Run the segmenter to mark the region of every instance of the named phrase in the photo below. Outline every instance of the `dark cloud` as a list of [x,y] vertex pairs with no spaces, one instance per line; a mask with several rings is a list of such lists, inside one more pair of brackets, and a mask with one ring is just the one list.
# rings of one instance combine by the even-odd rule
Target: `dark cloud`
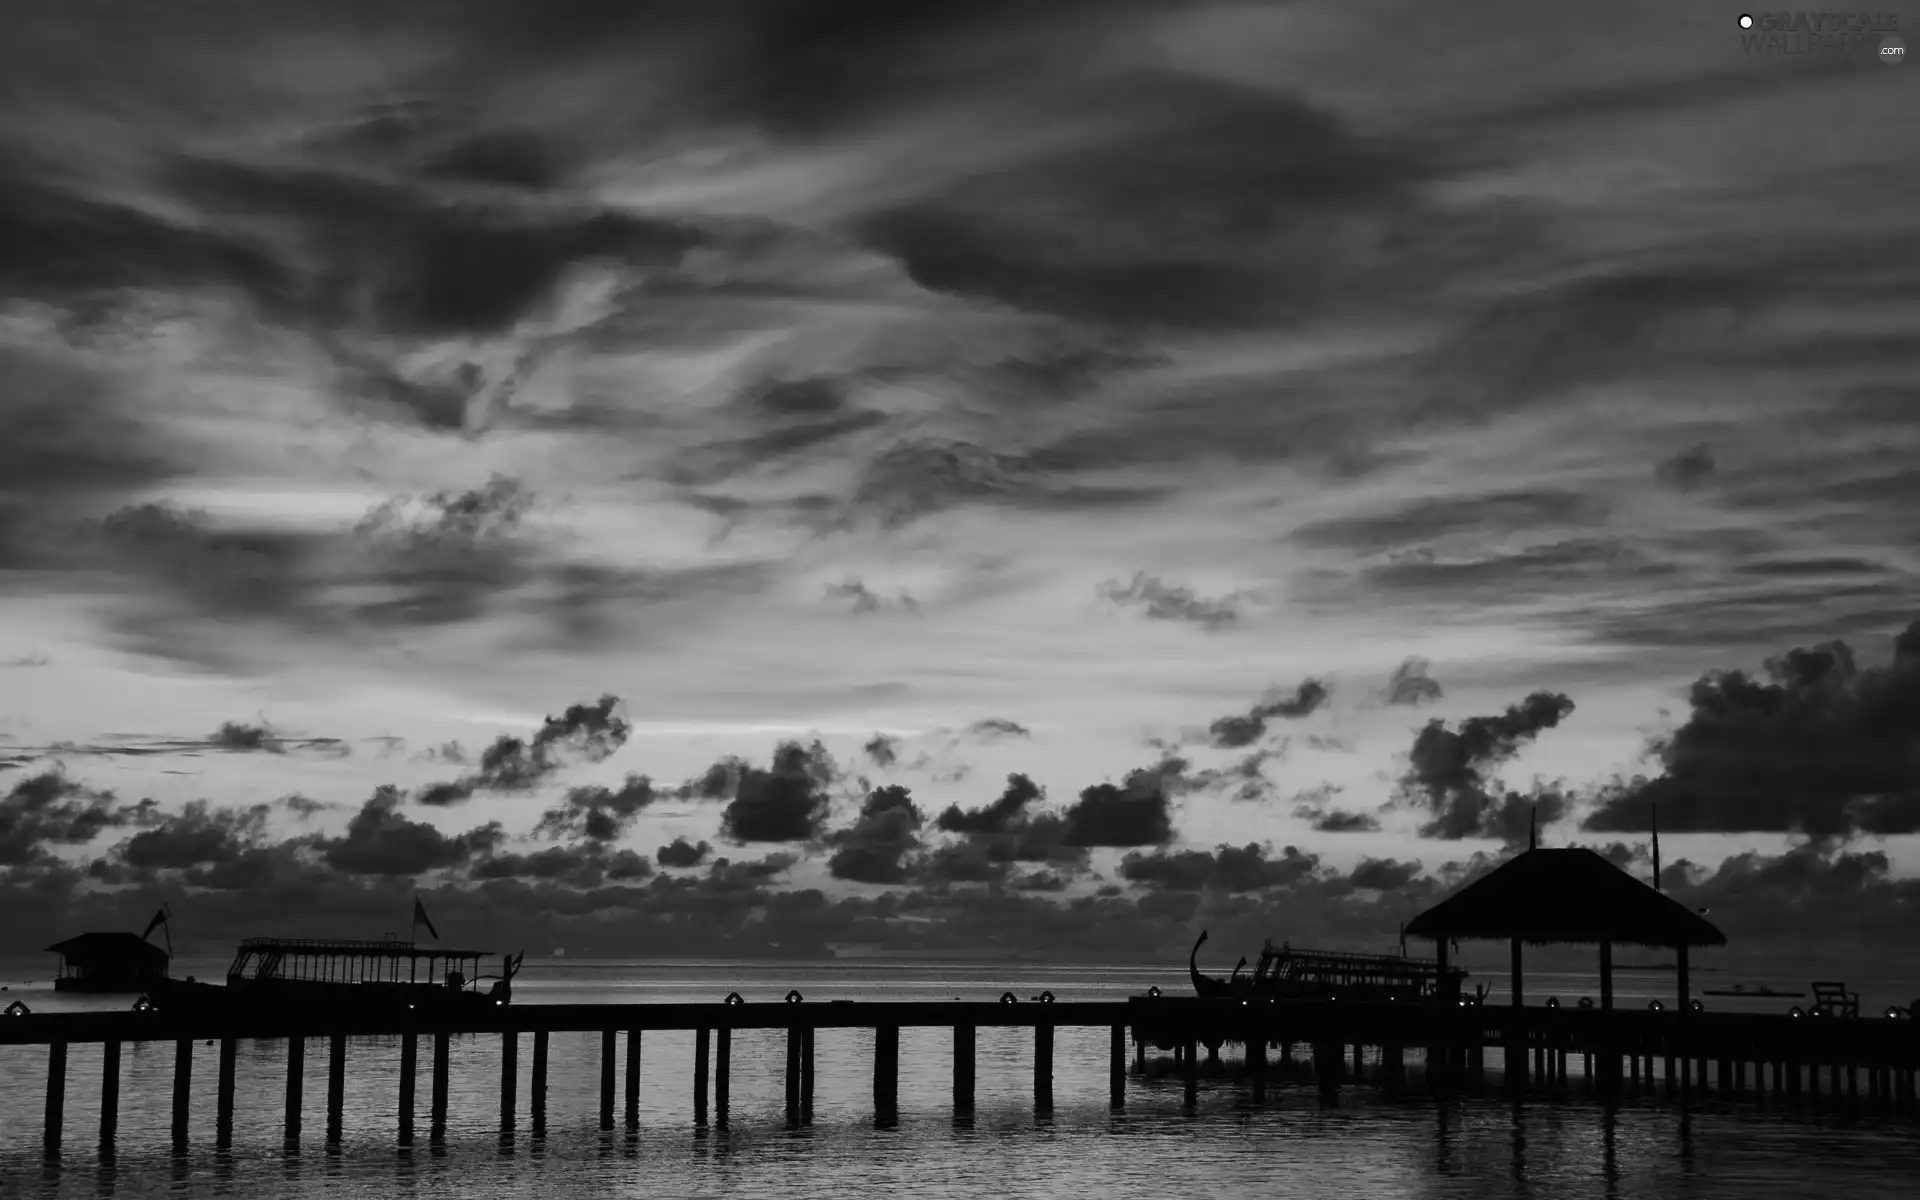
[[1241,848],[1223,844],[1214,851],[1176,851],[1130,852],[1121,859],[1120,875],[1129,882],[1161,890],[1182,891],[1217,890],[1236,894],[1290,886],[1312,875],[1319,868],[1319,856],[1286,845],[1278,858],[1269,858],[1267,848],[1251,842]]
[[1166,776],[1169,788],[1179,794],[1225,790],[1235,802],[1265,802],[1273,797],[1273,788],[1264,771],[1265,764],[1280,757],[1275,750],[1262,748],[1221,766],[1195,770],[1188,767],[1183,759],[1171,755],[1169,761],[1179,764],[1175,773]]
[[121,862],[140,871],[181,870],[197,866],[223,864],[235,861],[264,840],[271,808],[263,803],[242,809],[214,808],[202,799],[187,803],[183,810],[138,833],[115,846],[112,854]]
[[239,228],[274,223],[293,237],[287,264],[274,276],[236,279],[266,312],[298,328],[341,328],[365,321],[392,332],[429,335],[487,332],[508,326],[551,293],[571,264],[599,258],[666,266],[707,239],[690,227],[577,204],[516,204],[503,200],[450,203],[421,188],[311,166],[183,158],[171,164],[169,184],[209,217]]
[[1705,443],[1692,446],[1660,462],[1656,468],[1655,476],[1660,483],[1684,491],[1692,490],[1708,480],[1715,473],[1716,461]]
[[535,835],[556,838],[579,835],[595,845],[611,842],[627,832],[644,809],[660,796],[647,776],[629,773],[617,789],[596,785],[568,788],[562,803],[543,812],[534,830]]
[[1068,807],[1063,815],[1067,827],[1066,844],[1073,846],[1135,847],[1165,844],[1173,839],[1168,783],[1170,771],[1165,765],[1129,771],[1120,784],[1098,783],[1082,790],[1078,801]]
[[1444,693],[1441,685],[1429,675],[1430,662],[1424,658],[1410,657],[1395,668],[1388,680],[1386,700],[1389,705],[1416,706],[1424,702],[1440,700]]
[[1295,314],[1366,271],[1355,259],[1389,213],[1404,208],[1419,170],[1401,151],[1367,143],[1325,113],[1275,93],[1144,72],[1116,82],[1114,91],[1091,101],[1126,125],[1126,133],[1004,169],[976,173],[935,199],[910,201],[870,217],[862,231],[870,245],[899,259],[913,279],[926,288],[1004,303],[1029,310],[1130,325],[1245,328]]
[[573,704],[558,717],[548,716],[530,740],[510,735],[501,735],[481,753],[477,771],[457,781],[433,785],[417,797],[421,803],[439,806],[460,803],[478,791],[527,791],[539,786],[568,765],[602,761],[623,747],[632,730],[622,713],[622,701],[614,695],[604,695],[593,704]]
[[632,850],[609,851],[601,844],[554,846],[530,852],[494,852],[473,862],[468,871],[469,878],[479,880],[524,879],[560,881],[577,887],[593,888],[607,880],[630,883],[649,878],[653,873],[652,864]]
[[705,839],[693,844],[683,837],[677,837],[673,842],[662,845],[656,850],[656,860],[662,868],[694,868],[707,860],[713,848]]
[[1293,809],[1293,817],[1310,822],[1314,832],[1330,833],[1373,832],[1380,828],[1379,818],[1371,813],[1314,804],[1302,804]]
[[1149,619],[1182,621],[1201,625],[1210,630],[1218,630],[1238,620],[1237,595],[1208,599],[1185,587],[1169,586],[1157,577],[1138,571],[1128,584],[1122,585],[1116,580],[1106,580],[1096,590],[1099,597],[1119,606],[1140,608]]
[[736,843],[813,841],[819,836],[830,802],[827,789],[838,777],[838,769],[825,747],[817,741],[809,745],[785,741],[775,749],[770,769],[740,767],[732,798],[722,812],[721,834]]
[[1026,775],[1016,773],[1008,775],[1007,784],[1000,797],[984,807],[968,810],[952,804],[937,817],[936,827],[943,832],[967,834],[1001,834],[1013,830],[1023,818],[1030,803],[1044,798],[1044,791]]
[[[1573,701],[1565,695],[1537,691],[1499,715],[1467,718],[1452,730],[1439,718],[1431,719],[1419,732],[1410,751],[1410,765],[1400,782],[1401,797],[1429,809],[1433,818],[1421,827],[1421,836],[1448,839],[1507,835],[1515,813],[1532,801],[1509,794],[1503,799],[1492,793],[1490,773],[1574,711]],[[1543,803],[1564,807],[1564,802],[1542,799]]]
[[967,736],[989,741],[1012,737],[1019,738],[1030,738],[1031,732],[1026,727],[1014,721],[1002,718],[987,718],[975,722],[966,728]]
[[907,857],[923,847],[918,833],[926,822],[906,787],[895,785],[871,791],[852,827],[828,835],[827,842],[834,848],[827,865],[832,877],[861,883],[890,884],[905,882],[911,874]]
[[304,534],[267,529],[216,529],[205,513],[162,503],[143,503],[115,510],[98,524],[99,545],[111,563],[159,582],[209,613],[233,615],[290,615],[307,603],[302,581],[320,545],[320,539]]
[[1661,828],[1678,832],[1796,832],[1820,839],[1856,834],[1888,835],[1920,832],[1920,621],[1913,622],[1896,639],[1888,665],[1860,667],[1850,647],[1840,640],[1790,651],[1765,663],[1765,680],[1738,670],[1709,672],[1690,687],[1688,720],[1657,746],[1662,773],[1606,789],[1583,827],[1597,831],[1638,831],[1647,828],[1650,806],[1658,806]]
[[402,795],[396,787],[384,786],[376,790],[351,819],[343,835],[319,840],[314,844],[324,864],[347,875],[416,876],[432,870],[465,866],[477,857],[494,850],[504,839],[504,831],[497,821],[455,835],[447,836],[431,825],[411,820],[400,812]]
[[1351,887],[1382,892],[1395,892],[1407,886],[1420,876],[1423,865],[1418,861],[1401,861],[1368,857],[1363,859],[1347,874],[1346,881]]
[[18,779],[0,803],[0,867],[30,863],[54,845],[83,846],[104,832],[149,821],[154,810],[150,800],[131,805],[120,803],[111,791],[95,791],[55,770]]
[[898,761],[900,742],[898,737],[877,732],[863,747],[864,751],[877,766],[884,768],[893,766]]
[[1268,721],[1273,718],[1300,719],[1310,715],[1322,706],[1331,695],[1327,685],[1318,679],[1309,678],[1298,685],[1290,695],[1278,689],[1272,690],[1246,714],[1223,717],[1213,722],[1208,731],[1213,745],[1220,748],[1242,748],[1255,742],[1265,735]]

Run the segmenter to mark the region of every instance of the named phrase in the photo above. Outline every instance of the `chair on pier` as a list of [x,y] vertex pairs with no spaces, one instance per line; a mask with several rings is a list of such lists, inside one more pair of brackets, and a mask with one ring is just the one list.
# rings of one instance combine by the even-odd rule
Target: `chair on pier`
[[1814,1002],[1813,1013],[1818,1016],[1835,1016],[1857,1018],[1859,1014],[1859,993],[1847,991],[1844,981],[1814,981],[1812,985]]

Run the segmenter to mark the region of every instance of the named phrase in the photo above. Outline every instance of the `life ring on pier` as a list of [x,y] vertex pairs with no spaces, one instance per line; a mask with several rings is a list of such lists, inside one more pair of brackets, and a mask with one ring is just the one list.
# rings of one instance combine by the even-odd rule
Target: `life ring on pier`
[[31,1010],[24,1002],[16,1000],[7,1006],[4,1014],[9,1017],[30,1015]]
[[1658,999],[1654,999],[1649,1001],[1648,1007],[1649,1011],[1656,1012],[1660,1012],[1664,1010],[1664,1004]]
[[789,991],[786,995],[785,1001],[790,1004],[802,1003],[803,999],[802,995],[797,989]]
[[728,994],[725,999],[724,1003],[729,1006],[745,1004],[744,1000],[739,993],[736,991]]
[[1156,984],[1155,986],[1150,986],[1146,994],[1150,998],[1159,998],[1162,993]]
[[143,995],[136,1000],[132,1007],[132,1011],[137,1012],[149,1012],[156,1011],[158,1006],[148,997]]
[[1789,1015],[1791,1019],[1803,1019],[1806,1015],[1805,1010],[1800,1005],[1795,1005],[1790,1008]]
[[1697,998],[1691,1000],[1689,1003],[1690,1010],[1695,1013],[1700,1013],[1705,1011],[1704,1002]]
[[1011,991],[1003,992],[999,1002],[1002,1004],[1013,1004],[1017,1003],[1017,999]]
[[1044,990],[1036,999],[1039,1003],[1052,1004],[1055,1000],[1054,994],[1049,990]]

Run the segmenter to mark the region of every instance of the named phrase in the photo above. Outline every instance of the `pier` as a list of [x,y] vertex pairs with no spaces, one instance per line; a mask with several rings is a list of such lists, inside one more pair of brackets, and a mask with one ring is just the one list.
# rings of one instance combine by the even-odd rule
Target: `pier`
[[[1223,1046],[1243,1047],[1240,1070],[1257,1100],[1281,1073],[1306,1071],[1327,1091],[1369,1077],[1387,1087],[1585,1089],[1602,1098],[1630,1095],[1700,1099],[1839,1103],[1912,1117],[1916,1112],[1920,1024],[1902,1019],[1459,1004],[1225,999],[1151,995],[1116,1001],[807,1002],[795,992],[786,1003],[506,1005],[478,1015],[280,1013],[210,1019],[172,1016],[161,1010],[0,1016],[0,1045],[47,1045],[43,1141],[56,1152],[67,1129],[67,1047],[93,1042],[104,1046],[98,1134],[112,1142],[121,1092],[120,1047],[129,1042],[173,1042],[172,1138],[184,1149],[195,1074],[214,1077],[217,1147],[231,1146],[237,1040],[281,1040],[286,1044],[285,1136],[296,1142],[304,1130],[304,1060],[310,1042],[327,1055],[326,1138],[338,1144],[351,1038],[380,1035],[402,1039],[396,1144],[414,1144],[416,1078],[422,1051],[431,1056],[429,1138],[440,1140],[447,1125],[450,1038],[499,1037],[499,1128],[510,1135],[524,1113],[534,1137],[545,1135],[548,1040],[556,1032],[600,1034],[599,1127],[636,1126],[645,1033],[689,1031],[696,1036],[693,1079],[656,1081],[656,1086],[687,1088],[687,1120],[696,1127],[728,1122],[731,1034],[739,1030],[786,1030],[785,1109],[790,1126],[811,1122],[816,1030],[873,1029],[872,1116],[882,1128],[897,1119],[902,1028],[950,1028],[953,1048],[952,1105],[958,1115],[974,1106],[976,1030],[988,1027],[1032,1029],[1032,1097],[1037,1113],[1052,1108],[1056,1028],[1108,1028],[1109,1105],[1125,1108],[1129,1077],[1148,1070],[1151,1057],[1170,1052],[1189,1107],[1198,1104],[1201,1049],[1214,1060]],[[1505,1063],[1496,1081],[1488,1071],[1487,1047],[1500,1049]]]

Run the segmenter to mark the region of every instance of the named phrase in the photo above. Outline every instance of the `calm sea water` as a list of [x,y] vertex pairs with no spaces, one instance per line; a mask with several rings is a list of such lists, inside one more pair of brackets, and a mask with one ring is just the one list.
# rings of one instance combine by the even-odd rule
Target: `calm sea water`
[[[1053,1197],[1088,1192],[1104,1197],[1343,1195],[1357,1197],[1913,1197],[1920,1180],[1920,1126],[1892,1118],[1708,1104],[1626,1103],[1610,1113],[1589,1099],[1430,1098],[1416,1089],[1399,1098],[1365,1082],[1323,1099],[1309,1083],[1281,1083],[1258,1105],[1232,1062],[1203,1078],[1197,1111],[1184,1111],[1181,1081],[1161,1063],[1130,1079],[1125,1113],[1107,1110],[1106,1030],[1057,1031],[1053,1113],[1036,1117],[1031,1103],[1031,1031],[980,1029],[974,1119],[956,1122],[951,1110],[950,1031],[902,1030],[898,1126],[877,1130],[871,1116],[871,1031],[819,1031],[814,1123],[791,1132],[784,1124],[784,1033],[745,1031],[733,1035],[730,1126],[696,1132],[691,1117],[692,1033],[645,1035],[639,1130],[598,1131],[598,1034],[552,1037],[546,1138],[531,1139],[526,1116],[531,1037],[522,1037],[519,1131],[507,1146],[498,1137],[499,1037],[457,1038],[452,1049],[449,1127],[444,1145],[427,1145],[428,1053],[422,1054],[416,1148],[395,1149],[399,1039],[356,1039],[350,1044],[343,1145],[325,1147],[325,1043],[308,1044],[304,1138],[293,1153],[281,1141],[285,1043],[240,1043],[234,1150],[213,1150],[215,1046],[197,1046],[191,1148],[176,1156],[169,1145],[172,1044],[130,1044],[123,1050],[121,1118],[113,1152],[97,1145],[100,1047],[75,1046],[69,1056],[65,1150],[54,1165],[40,1151],[45,1049],[0,1047],[0,1196],[276,1196],[363,1200],[421,1192],[499,1197],[624,1196],[691,1197]],[[774,1003],[796,986],[808,999],[991,999],[1010,989],[1023,998],[1049,988],[1061,999],[1118,998],[1152,985],[1184,990],[1184,972],[1163,967],[1047,966],[1029,963],[615,963],[550,960],[531,963],[516,984],[516,1004],[716,1000],[737,989],[752,1003]],[[39,963],[0,963],[0,982],[35,1009],[127,1006],[129,997],[56,997]],[[1616,990],[1623,1005],[1666,994],[1671,976],[1623,975]],[[1529,995],[1590,995],[1590,977],[1543,975],[1529,982]],[[1869,1005],[1920,987],[1893,979],[1860,988]],[[175,971],[217,978],[224,962],[180,960]]]

